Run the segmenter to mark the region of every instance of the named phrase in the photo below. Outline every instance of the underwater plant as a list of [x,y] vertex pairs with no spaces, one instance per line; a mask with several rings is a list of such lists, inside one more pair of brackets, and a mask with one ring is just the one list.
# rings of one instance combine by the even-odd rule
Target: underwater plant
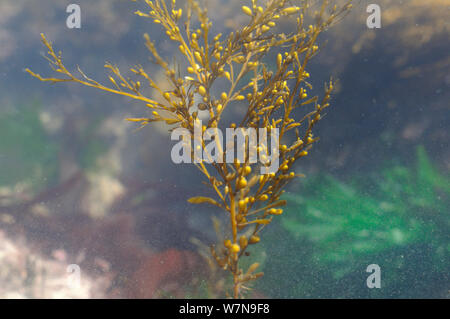
[[40,118],[40,114],[42,107],[38,102],[31,102],[29,103],[19,104],[10,110],[6,108],[0,112],[0,187],[9,187],[19,183],[29,185],[33,192],[38,191],[44,186],[52,183],[56,179],[58,162],[57,163],[58,146],[56,142],[49,136]]
[[[42,34],[42,40],[48,51],[47,58],[52,69],[63,77],[52,77],[46,78],[27,69],[30,74],[40,80],[54,83],[73,82],[143,102],[152,112],[150,117],[127,119],[143,126],[153,122],[165,122],[172,131],[177,128],[184,128],[192,135],[200,122],[200,112],[206,112],[208,119],[202,130],[217,129],[224,125],[223,116],[226,109],[233,105],[244,109],[243,117],[233,122],[230,128],[278,130],[278,149],[270,151],[277,153],[280,164],[277,170],[268,174],[260,175],[250,160],[250,154],[246,154],[243,160],[230,163],[219,161],[211,163],[203,159],[195,164],[205,177],[217,198],[202,196],[190,198],[189,202],[195,204],[208,203],[225,211],[229,219],[228,231],[223,242],[211,247],[212,261],[221,268],[230,272],[233,280],[232,297],[239,298],[248,287],[248,283],[262,276],[263,272],[256,272],[259,264],[255,262],[244,271],[239,262],[242,257],[248,255],[248,247],[259,242],[261,230],[272,221],[273,216],[281,215],[286,201],[280,198],[286,185],[296,177],[293,167],[297,160],[307,155],[310,148],[319,139],[313,135],[313,129],[328,106],[333,88],[332,80],[325,84],[325,92],[322,98],[307,96],[312,87],[308,80],[310,76],[306,69],[309,62],[319,51],[318,36],[345,14],[351,7],[350,1],[340,8],[330,1],[324,0],[314,13],[310,24],[307,16],[311,6],[308,1],[300,1],[298,6],[293,6],[289,0],[269,0],[259,6],[258,0],[252,0],[250,6],[242,6],[243,14],[248,15],[248,23],[225,36],[221,34],[211,35],[212,22],[208,19],[206,7],[193,0],[188,0],[185,8],[178,7],[175,0],[169,5],[160,0],[146,2],[151,11],[135,11],[138,16],[148,18],[164,29],[168,38],[177,45],[183,60],[173,64],[169,63],[160,54],[148,34],[144,35],[147,48],[151,52],[154,62],[164,70],[170,90],[162,90],[163,85],[156,83],[142,66],[138,65],[130,69],[139,80],[124,76],[116,66],[108,63],[104,67],[110,71],[110,86],[104,85],[89,77],[78,67],[79,76],[68,70],[62,60],[62,53],[56,53],[51,43]],[[278,31],[277,21],[295,16],[297,26],[289,35]],[[272,70],[264,64],[264,58],[276,56],[276,67]],[[157,92],[161,96],[152,98],[145,95],[145,87]],[[262,147],[256,149],[260,155],[268,154],[269,150]],[[196,146],[203,151],[206,146],[203,140]],[[228,83],[225,90],[218,88],[224,82]],[[193,21],[193,15],[197,15],[198,23]],[[195,150],[189,155],[195,157]]]
[[[267,234],[266,238],[274,236],[280,239],[278,233],[282,230],[286,235],[283,247],[266,247],[269,257],[276,251],[281,257],[268,259],[263,268],[268,272],[277,271],[280,263],[288,263],[283,255],[286,251],[297,256],[294,261],[290,256],[288,266],[285,270],[286,276],[296,283],[279,289],[278,297],[303,297],[317,294],[327,297],[359,297],[364,296],[391,297],[443,297],[448,291],[448,265],[450,261],[450,248],[448,234],[450,223],[450,177],[437,170],[430,160],[423,146],[419,146],[416,151],[415,166],[410,167],[400,164],[392,164],[382,170],[355,176],[345,182],[324,174],[309,178],[299,190],[283,195],[288,202],[284,218],[271,229],[274,234]],[[363,285],[366,277],[365,268],[374,262],[382,267],[382,289],[370,291]],[[270,282],[262,284],[272,287]]]

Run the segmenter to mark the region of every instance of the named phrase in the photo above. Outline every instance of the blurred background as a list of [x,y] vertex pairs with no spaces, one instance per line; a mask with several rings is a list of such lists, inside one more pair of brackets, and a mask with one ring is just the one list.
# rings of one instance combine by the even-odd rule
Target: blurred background
[[[74,1],[39,0],[0,0],[0,298],[136,298],[217,297],[209,287],[217,281],[217,274],[205,275],[205,262],[200,255],[201,245],[216,242],[211,217],[222,213],[211,208],[187,204],[187,198],[203,193],[202,177],[193,165],[174,165],[170,159],[171,142],[165,126],[148,126],[140,130],[125,117],[146,117],[146,108],[138,103],[70,83],[54,85],[40,82],[23,71],[28,68],[44,76],[51,74],[39,36],[42,32],[63,55],[66,66],[73,71],[78,64],[90,77],[106,83],[105,61],[117,64],[123,72],[135,64],[142,64],[157,81],[164,81],[163,74],[149,60],[142,36],[148,32],[161,53],[172,56],[173,48],[158,26],[132,12],[147,8],[142,3],[123,0],[76,1],[81,6],[82,29],[68,29],[66,7]],[[291,298],[450,298],[450,213],[450,149],[449,145],[450,109],[450,3],[445,0],[378,0],[382,15],[382,28],[368,29],[366,8],[371,1],[354,1],[354,8],[346,18],[322,35],[319,55],[308,65],[312,83],[319,94],[330,76],[338,80],[337,91],[317,133],[322,139],[297,166],[297,171],[307,176],[290,185],[286,197],[289,203],[286,213],[264,231],[262,242],[249,259],[261,262],[265,275],[254,287],[253,297]],[[240,11],[241,1],[206,0],[214,32],[228,32],[247,19]],[[377,263],[381,268],[381,289],[368,289],[366,266]],[[81,268],[81,284],[75,288],[67,285],[67,267],[75,263]],[[287,22],[279,26],[287,33],[292,26]],[[240,113],[231,111],[230,118]]]

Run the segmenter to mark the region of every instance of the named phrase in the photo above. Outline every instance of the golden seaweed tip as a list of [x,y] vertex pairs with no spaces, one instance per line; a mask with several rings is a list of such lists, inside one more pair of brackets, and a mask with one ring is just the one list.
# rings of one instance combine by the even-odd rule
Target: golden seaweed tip
[[243,12],[249,16],[252,16],[253,14],[252,10],[247,6],[242,6],[241,8]]

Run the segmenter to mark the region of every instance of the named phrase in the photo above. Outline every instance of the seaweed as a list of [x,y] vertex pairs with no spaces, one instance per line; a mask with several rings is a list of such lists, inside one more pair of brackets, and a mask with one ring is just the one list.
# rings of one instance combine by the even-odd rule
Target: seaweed
[[19,105],[10,110],[6,109],[0,113],[0,186],[9,186],[21,183],[29,184],[34,191],[39,191],[42,185],[50,184],[57,178],[57,159],[58,145],[45,130],[40,118],[40,113],[42,108],[37,102]]
[[[199,196],[190,198],[189,202],[195,204],[207,203],[223,210],[229,218],[228,230],[223,235],[223,241],[210,247],[212,259],[216,266],[228,271],[232,278],[232,291],[229,295],[235,298],[242,297],[250,282],[262,276],[263,272],[257,272],[259,264],[254,262],[244,270],[239,261],[248,254],[248,247],[259,242],[262,229],[272,222],[273,217],[284,213],[282,208],[286,203],[281,197],[287,184],[296,177],[293,167],[297,161],[307,155],[309,150],[319,139],[313,135],[313,128],[322,119],[324,112],[329,105],[334,85],[332,80],[325,84],[323,98],[309,96],[312,87],[308,80],[310,76],[306,69],[309,62],[319,51],[318,36],[344,16],[351,6],[350,1],[339,8],[333,1],[324,0],[312,15],[312,24],[307,23],[311,5],[306,1],[301,1],[297,7],[285,0],[269,0],[260,5],[257,0],[252,0],[250,6],[241,6],[242,11],[248,18],[244,25],[225,36],[221,34],[211,35],[212,23],[208,17],[206,8],[196,1],[189,0],[184,8],[177,5],[175,0],[168,4],[162,0],[145,1],[150,11],[135,11],[138,16],[150,19],[164,30],[168,38],[177,46],[182,59],[172,64],[166,61],[148,35],[144,35],[146,47],[150,52],[155,63],[162,68],[166,77],[166,83],[157,83],[140,64],[130,69],[136,79],[123,75],[117,66],[106,62],[105,67],[109,72],[110,85],[105,85],[91,78],[78,67],[78,75],[72,72],[63,64],[61,52],[57,52],[42,33],[42,40],[48,51],[47,59],[53,71],[63,77],[44,77],[27,69],[30,74],[42,81],[56,83],[72,82],[129,98],[143,103],[151,112],[150,116],[127,119],[143,126],[155,122],[162,122],[169,126],[169,130],[182,129],[193,137],[198,126],[202,132],[223,128],[225,111],[231,106],[244,110],[241,118],[233,118],[232,129],[257,129],[263,129],[267,132],[279,131],[275,143],[280,164],[274,172],[259,174],[249,154],[230,163],[221,161],[213,162],[203,159],[195,162],[216,197]],[[278,21],[295,17],[296,27],[290,34],[281,33],[277,26]],[[266,67],[264,62],[273,52],[276,56],[276,69],[271,70]],[[190,155],[195,160],[197,151],[206,151],[205,141],[193,140],[198,143]],[[207,112],[207,124],[202,126],[200,112]],[[261,157],[270,152],[268,148],[261,147],[257,150]],[[145,92],[149,89],[156,93],[150,98]],[[217,87],[223,82],[227,83],[225,89]],[[263,161],[266,166],[271,166],[271,162]],[[192,20],[195,15],[198,21]]]
[[[356,176],[345,182],[324,174],[309,178],[300,190],[284,195],[288,203],[285,216],[277,226],[288,233],[285,247],[266,246],[268,255],[273,254],[273,250],[281,251],[280,262],[275,258],[269,259],[264,269],[270,272],[278,270],[278,262],[290,265],[285,272],[292,282],[283,292],[279,291],[278,296],[304,297],[313,294],[328,297],[376,296],[381,297],[441,297],[445,295],[449,278],[447,268],[450,258],[450,245],[448,234],[450,223],[450,177],[437,170],[428,157],[423,146],[418,146],[416,152],[416,163],[413,167],[394,163],[381,171]],[[365,267],[372,263],[380,264],[382,271],[382,290],[369,292],[365,284]],[[281,255],[286,251],[291,251],[289,261]],[[279,236],[275,230],[269,237]],[[430,287],[438,288],[431,292]]]

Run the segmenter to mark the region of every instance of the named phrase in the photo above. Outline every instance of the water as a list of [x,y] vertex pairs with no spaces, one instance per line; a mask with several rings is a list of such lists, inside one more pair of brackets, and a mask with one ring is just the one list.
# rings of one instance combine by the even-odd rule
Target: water
[[[120,1],[77,1],[81,9],[81,29],[69,29],[66,25],[66,4],[50,1],[3,0],[0,4],[0,238],[0,266],[6,271],[0,277],[0,298],[107,297],[224,297],[224,292],[215,285],[226,273],[213,274],[201,256],[218,238],[213,225],[217,223],[221,232],[229,230],[229,216],[212,205],[191,205],[186,200],[194,196],[214,196],[214,191],[204,186],[202,173],[191,164],[173,164],[170,155],[173,144],[164,125],[158,123],[136,130],[139,126],[123,119],[151,116],[151,112],[142,103],[71,83],[42,83],[25,72],[26,67],[43,76],[52,76],[51,69],[42,57],[47,51],[40,41],[41,32],[62,52],[65,65],[75,72],[77,64],[90,77],[102,83],[108,83],[105,61],[116,65],[128,76],[127,68],[141,64],[158,84],[164,87],[164,74],[149,58],[142,35],[147,32],[163,58],[181,57],[177,47],[167,40],[159,25],[132,13],[146,6]],[[257,261],[265,275],[254,283],[248,297],[299,298],[448,298],[449,284],[449,97],[449,38],[448,6],[437,0],[419,4],[415,1],[394,2],[382,0],[381,29],[369,29],[366,24],[368,1],[355,1],[351,13],[319,37],[319,53],[307,66],[313,90],[309,93],[322,95],[324,81],[337,79],[331,104],[314,134],[321,139],[295,167],[295,172],[307,176],[293,182],[286,190],[287,209],[262,231],[260,241],[241,262],[246,267]],[[241,2],[208,1],[213,33],[226,33],[249,20],[240,10]],[[368,288],[368,266],[375,264],[381,268],[381,288]],[[231,105],[223,121],[228,125],[243,115],[242,106]],[[67,276],[75,274],[73,264],[78,265],[82,275],[81,285],[67,284]],[[276,68],[276,52],[270,52],[264,63]],[[17,274],[16,269],[38,274],[25,280]],[[278,24],[287,33],[293,30],[290,23],[283,21]],[[218,96],[227,82],[223,79],[213,93]],[[60,284],[41,287],[51,276]],[[294,116],[304,115],[300,109]]]

